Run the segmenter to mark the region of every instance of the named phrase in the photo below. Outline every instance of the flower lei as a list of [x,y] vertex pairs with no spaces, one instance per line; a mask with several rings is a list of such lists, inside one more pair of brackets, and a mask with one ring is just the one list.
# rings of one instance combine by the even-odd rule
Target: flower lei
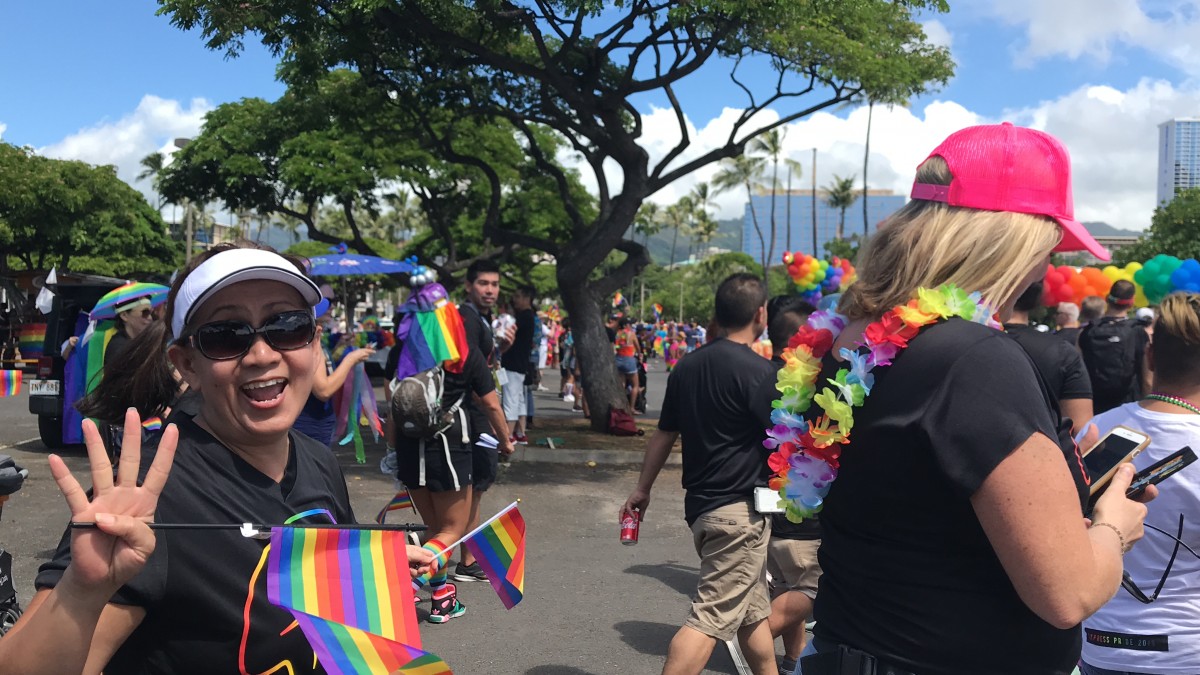
[[[827,381],[828,385],[817,392],[817,381],[822,368],[822,361],[847,323],[846,318],[831,311],[815,312],[791,339],[783,355],[785,366],[778,372],[776,386],[781,396],[772,403],[772,428],[766,430],[765,448],[775,450],[767,460],[772,473],[770,489],[778,491],[788,520],[798,523],[820,511],[839,467],[839,456],[849,441],[853,425],[853,408],[862,406],[875,384],[874,367],[888,365],[924,327],[954,316],[998,328],[991,308],[975,293],[968,293],[950,283],[933,290],[919,288],[916,299],[887,311],[879,320],[867,326],[856,350],[842,348],[838,353],[848,364]],[[803,415],[814,401],[822,409],[815,422],[807,421]]]

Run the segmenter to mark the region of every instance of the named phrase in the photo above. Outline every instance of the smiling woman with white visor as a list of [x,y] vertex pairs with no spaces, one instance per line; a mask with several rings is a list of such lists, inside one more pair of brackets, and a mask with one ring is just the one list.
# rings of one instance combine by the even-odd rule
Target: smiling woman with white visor
[[[177,412],[155,449],[140,448],[137,413],[129,413],[119,467],[113,472],[92,423],[85,424],[95,494],[87,496],[59,458],[51,457],[51,469],[70,507],[72,521],[96,521],[101,530],[67,530],[53,560],[42,567],[36,582],[39,590],[24,618],[0,645],[0,661],[20,672],[149,673],[319,672],[312,650],[288,611],[273,605],[267,599],[264,542],[243,537],[235,530],[151,531],[144,521],[180,523],[281,523],[302,512],[320,512],[312,522],[354,523],[344,477],[331,450],[291,429],[311,390],[316,359],[322,358],[312,309],[321,296],[298,262],[268,250],[224,244],[197,257],[179,275],[168,296],[167,315],[171,325],[157,354],[165,354],[191,390],[200,394],[199,412],[193,417]],[[129,362],[129,368],[145,369],[148,378],[170,376],[163,364]],[[424,550],[409,546],[409,561],[416,571],[433,556]]]

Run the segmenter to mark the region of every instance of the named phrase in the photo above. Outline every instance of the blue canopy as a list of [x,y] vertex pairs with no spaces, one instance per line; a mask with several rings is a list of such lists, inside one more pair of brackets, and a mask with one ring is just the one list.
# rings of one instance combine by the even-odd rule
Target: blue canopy
[[399,261],[379,257],[353,254],[347,253],[344,243],[340,246],[331,248],[334,253],[310,258],[309,275],[314,276],[334,276],[411,273],[415,265],[408,261]]

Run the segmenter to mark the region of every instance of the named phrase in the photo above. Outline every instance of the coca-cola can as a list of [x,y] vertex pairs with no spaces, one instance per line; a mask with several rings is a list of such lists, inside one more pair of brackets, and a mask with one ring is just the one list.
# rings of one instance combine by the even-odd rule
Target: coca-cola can
[[635,511],[631,512],[626,512],[621,521],[620,540],[623,545],[634,545],[638,543],[640,521],[641,517],[640,512]]

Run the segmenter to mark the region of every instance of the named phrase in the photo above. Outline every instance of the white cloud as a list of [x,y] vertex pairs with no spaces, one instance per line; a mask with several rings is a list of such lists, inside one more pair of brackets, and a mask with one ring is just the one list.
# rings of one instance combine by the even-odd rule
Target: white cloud
[[192,137],[200,132],[204,115],[214,108],[207,100],[196,98],[186,106],[177,101],[146,94],[134,111],[114,122],[103,122],[75,133],[54,144],[38,149],[39,153],[48,157],[79,160],[98,165],[116,165],[119,177],[144,192],[153,202],[152,191],[148,181],[135,181],[141,170],[139,163],[142,158],[156,150],[170,154],[174,149],[173,140],[178,137]]
[[1193,0],[992,0],[984,11],[1011,25],[1025,27],[1024,44],[1017,46],[1017,63],[1028,66],[1041,59],[1059,55],[1074,59],[1085,56],[1107,63],[1117,45],[1143,49],[1169,64],[1193,75],[1200,74],[1200,55],[1194,45],[1200,40],[1200,15]]
[[2,123],[0,123],[0,140],[4,139],[3,138],[3,135],[6,130],[6,124]]
[[[1086,86],[1035,106],[1007,111],[993,120],[951,101],[936,101],[919,110],[877,107],[873,113],[869,185],[907,195],[916,166],[949,134],[969,125],[1008,121],[1048,131],[1064,141],[1072,155],[1076,215],[1080,220],[1105,222],[1121,228],[1140,230],[1148,226],[1154,208],[1157,165],[1157,125],[1173,117],[1192,116],[1200,107],[1200,89],[1190,85],[1177,87],[1166,81],[1144,80],[1125,92],[1105,85]],[[786,156],[801,163],[803,175],[792,182],[795,190],[811,186],[812,147],[817,147],[817,185],[824,188],[835,175],[858,177],[861,184],[867,109],[861,108],[820,113],[786,126]],[[660,160],[679,138],[678,126],[671,110],[656,109],[644,115],[643,145],[650,154],[652,163]],[[725,109],[718,117],[707,121],[686,120],[693,143],[681,160],[697,156],[723,142],[739,110]],[[652,200],[666,206],[689,192],[698,181],[709,181],[720,168],[712,164],[659,191]],[[715,205],[721,218],[741,218],[746,196],[739,190],[717,196]],[[779,118],[768,110],[759,122],[767,123]],[[584,167],[585,183],[590,181],[589,171]]]
[[953,44],[953,35],[945,25],[941,21],[935,20],[929,20],[922,23],[922,27],[930,44],[941,46],[948,48],[952,48]]

